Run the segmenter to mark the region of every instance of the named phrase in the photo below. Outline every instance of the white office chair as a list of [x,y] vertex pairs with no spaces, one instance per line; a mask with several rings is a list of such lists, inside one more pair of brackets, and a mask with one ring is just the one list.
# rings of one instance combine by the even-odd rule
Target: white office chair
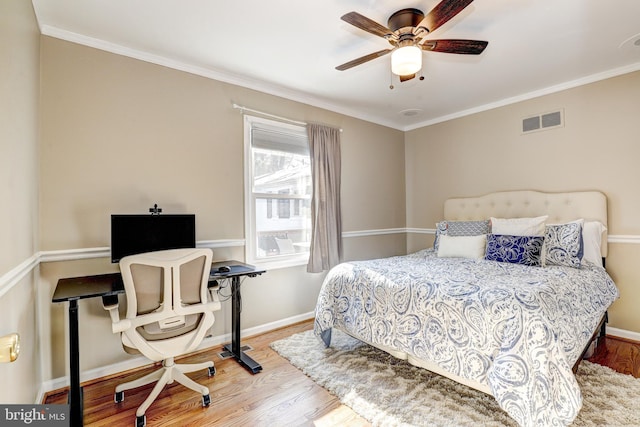
[[214,322],[213,312],[222,308],[219,299],[209,301],[207,287],[212,257],[211,249],[175,249],[134,255],[123,258],[120,263],[127,303],[126,318],[120,319],[118,305],[105,306],[111,315],[113,333],[121,333],[122,344],[126,352],[134,354],[140,353],[154,362],[162,361],[162,368],[139,379],[118,385],[115,390],[115,403],[124,401],[124,391],[158,381],[149,395],[138,408],[136,414],[136,427],[143,427],[146,423],[145,412],[166,385],[176,381],[193,390],[202,393],[202,406],[210,406],[209,389],[188,378],[185,373],[207,368],[209,376],[216,374],[213,361],[188,365],[174,364],[174,358],[194,351],[201,342]]

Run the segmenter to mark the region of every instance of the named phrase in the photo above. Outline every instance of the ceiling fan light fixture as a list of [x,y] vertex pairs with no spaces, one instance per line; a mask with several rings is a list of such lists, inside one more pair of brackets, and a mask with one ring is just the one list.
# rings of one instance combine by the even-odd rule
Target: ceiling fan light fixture
[[393,73],[397,75],[409,75],[414,74],[421,70],[422,66],[422,52],[420,48],[414,45],[411,45],[398,48],[391,53],[391,68]]

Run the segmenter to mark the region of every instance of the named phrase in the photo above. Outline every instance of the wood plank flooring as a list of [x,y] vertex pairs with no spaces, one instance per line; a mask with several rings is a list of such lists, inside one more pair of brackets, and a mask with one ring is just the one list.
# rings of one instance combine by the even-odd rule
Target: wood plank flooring
[[[352,427],[371,426],[368,422],[355,413],[268,347],[271,342],[314,327],[312,320],[298,324],[256,336],[243,339],[242,344],[253,347],[249,354],[263,366],[263,371],[254,376],[232,359],[221,360],[218,356],[219,348],[190,355],[178,361],[186,364],[213,359],[217,370],[216,376],[209,378],[205,371],[189,374],[195,381],[210,387],[211,405],[207,408],[201,407],[201,397],[196,393],[177,383],[167,386],[147,411],[147,427],[174,426],[252,426],[276,427],[281,426]],[[114,403],[113,394],[116,385],[144,375],[154,368],[144,368],[84,383],[84,416],[85,426],[135,426],[135,410],[151,391],[152,385],[125,392],[125,401],[118,404]],[[640,343],[607,337],[590,360],[610,367],[620,372],[640,377]],[[66,403],[67,390],[63,389],[47,394],[44,404]]]
[[606,336],[604,340],[598,347],[592,357],[587,360],[609,367],[619,372],[631,375],[636,378],[640,378],[640,342],[614,337]]

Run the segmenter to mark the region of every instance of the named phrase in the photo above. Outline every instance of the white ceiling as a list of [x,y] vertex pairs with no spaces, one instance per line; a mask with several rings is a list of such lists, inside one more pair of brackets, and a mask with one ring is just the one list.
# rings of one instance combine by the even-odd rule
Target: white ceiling
[[[439,0],[245,0],[241,1],[191,0],[32,0],[42,34],[75,42],[266,92],[402,130],[407,130],[633,71],[640,70],[640,0],[476,0],[453,19],[435,31],[428,38],[463,38],[489,41],[489,45],[481,55],[474,56],[427,52],[423,54],[423,82],[416,79],[401,83],[390,75],[390,54],[346,71],[334,70],[337,65],[390,46],[385,40],[343,22],[340,17],[347,12],[355,11],[386,26],[388,17],[397,10],[410,7],[421,9],[426,15]],[[417,110],[415,115],[404,114],[408,110]]]

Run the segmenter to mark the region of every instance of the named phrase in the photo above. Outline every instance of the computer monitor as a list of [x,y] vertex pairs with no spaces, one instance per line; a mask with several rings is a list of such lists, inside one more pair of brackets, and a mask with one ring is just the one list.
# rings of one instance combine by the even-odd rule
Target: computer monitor
[[195,214],[161,214],[157,215],[125,214],[112,214],[111,219],[111,263],[117,263],[123,257],[140,253],[169,249],[188,248],[194,248],[196,243],[195,236]]

